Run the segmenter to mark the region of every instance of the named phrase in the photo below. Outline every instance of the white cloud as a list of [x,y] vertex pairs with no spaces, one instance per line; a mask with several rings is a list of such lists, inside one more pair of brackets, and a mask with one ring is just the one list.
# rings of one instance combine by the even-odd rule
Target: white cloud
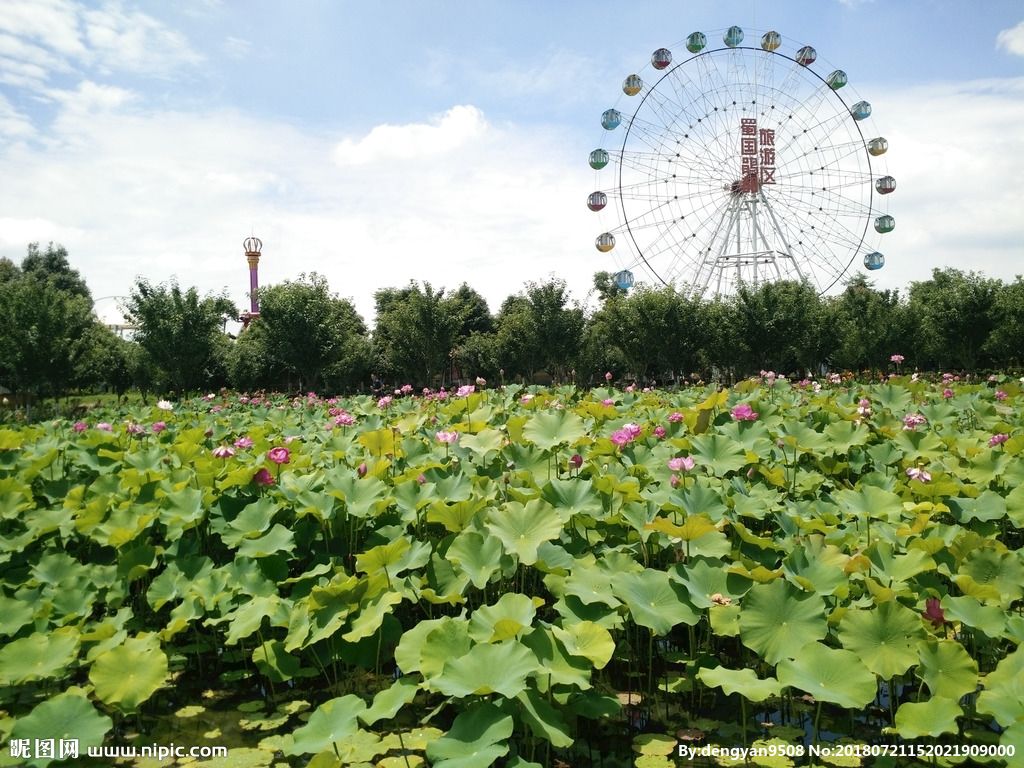
[[345,139],[338,144],[333,153],[334,160],[339,166],[364,165],[387,160],[405,160],[427,156],[435,156],[451,152],[480,137],[488,128],[482,112],[473,106],[457,105],[428,123],[416,123],[401,125],[380,125],[375,127],[365,136],[359,140]]
[[0,81],[24,87],[39,87],[49,80],[51,73],[78,70],[94,70],[103,74],[119,71],[165,76],[183,66],[192,66],[202,61],[202,56],[191,48],[184,37],[155,18],[140,11],[127,9],[117,0],[109,0],[97,8],[89,8],[69,0],[4,0],[3,10],[0,14]]
[[1020,56],[1024,56],[1024,20],[1015,26],[1001,31],[998,33],[996,41],[997,48],[1003,49],[1012,54]]
[[0,136],[8,138],[18,138],[27,137],[33,134],[33,126],[27,117],[19,112],[6,98],[1,92],[0,95]]
[[246,39],[233,36],[228,36],[225,41],[224,46],[226,52],[231,58],[240,59],[244,58],[249,55],[252,49],[252,42]]

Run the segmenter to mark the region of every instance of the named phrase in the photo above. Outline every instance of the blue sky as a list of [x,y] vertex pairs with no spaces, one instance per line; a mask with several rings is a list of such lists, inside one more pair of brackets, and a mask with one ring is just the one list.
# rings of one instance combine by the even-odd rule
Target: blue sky
[[[125,295],[136,275],[228,292],[243,306],[248,285],[240,241],[251,232],[264,239],[262,282],[276,282],[317,270],[369,316],[374,289],[420,279],[452,288],[465,279],[496,306],[529,279],[565,277],[578,300],[586,300],[593,271],[619,266],[592,246],[600,228],[583,203],[596,182],[586,154],[603,139],[600,111],[622,101],[621,80],[646,65],[653,48],[676,45],[692,31],[717,32],[734,23],[751,30],[778,29],[789,45],[814,44],[820,56],[816,69],[843,68],[857,94],[874,104],[873,124],[891,141],[885,165],[900,185],[888,201],[898,229],[883,239],[888,266],[872,276],[884,287],[902,287],[940,265],[976,269],[1007,279],[1024,270],[1024,216],[1010,180],[1024,177],[1024,6],[1017,0],[965,3],[952,0],[711,0],[704,2],[458,2],[394,0],[388,3],[183,0],[177,3],[3,0],[0,33],[0,255],[20,260],[29,241],[62,242],[98,297]],[[116,315],[116,300],[99,303],[100,315]]]

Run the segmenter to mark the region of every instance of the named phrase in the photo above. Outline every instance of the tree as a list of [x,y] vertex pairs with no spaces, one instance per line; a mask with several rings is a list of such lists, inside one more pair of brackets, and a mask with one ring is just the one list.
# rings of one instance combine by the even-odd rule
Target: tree
[[545,370],[556,379],[565,379],[579,356],[585,323],[583,311],[579,306],[569,306],[569,297],[564,280],[552,278],[544,282],[528,282],[521,294],[506,299],[496,320],[499,358],[504,369],[531,379],[539,370]]
[[837,298],[828,302],[825,311],[831,321],[826,324],[834,329],[837,341],[832,354],[832,362],[835,367],[852,370],[885,369],[892,354],[907,348],[909,338],[906,308],[897,290],[877,291],[862,273],[847,282],[844,292]]
[[[260,314],[243,336],[253,332],[252,342],[262,341],[262,353],[266,362],[264,368],[268,373],[276,367],[288,373],[290,383],[307,390],[316,390],[323,382],[324,374],[353,356],[366,341],[367,328],[351,301],[340,298],[330,292],[326,277],[313,273],[279,285],[262,288],[260,292]],[[255,343],[241,342],[245,346],[255,349]]]
[[219,343],[225,321],[238,315],[237,308],[225,295],[200,297],[195,286],[183,292],[175,280],[168,284],[153,285],[140,277],[132,289],[125,309],[130,321],[138,327],[136,339],[158,370],[158,380],[164,388],[183,394],[196,391],[202,387],[219,384],[216,373],[224,367],[217,354],[225,349]]
[[913,349],[904,353],[909,358],[929,367],[940,368],[953,367],[970,370],[985,361],[987,344],[997,322],[993,310],[1001,281],[984,277],[976,272],[965,273],[954,268],[933,269],[931,280],[912,283],[909,290],[909,302],[911,314],[918,322],[918,342]]
[[990,355],[995,366],[1003,368],[1020,367],[1024,364],[1024,278],[1018,276],[1013,283],[1001,285],[996,293],[992,307],[993,329],[986,344],[985,351]]
[[812,370],[820,364],[833,344],[823,324],[822,302],[817,292],[808,282],[780,281],[767,283],[754,287],[745,285],[740,287],[734,300],[741,334],[746,353],[744,362],[747,373],[767,369],[787,374]]
[[38,279],[65,293],[80,296],[92,303],[91,293],[78,271],[71,268],[66,249],[51,242],[44,251],[40,251],[38,243],[29,244],[27,254],[21,265],[22,274],[34,275]]
[[444,384],[444,374],[448,372],[457,331],[457,319],[452,315],[450,302],[446,300],[443,289],[436,292],[428,282],[420,286],[414,282],[404,289],[386,288],[375,292],[376,324],[373,334],[375,364],[382,373],[397,381],[433,386],[437,380]]

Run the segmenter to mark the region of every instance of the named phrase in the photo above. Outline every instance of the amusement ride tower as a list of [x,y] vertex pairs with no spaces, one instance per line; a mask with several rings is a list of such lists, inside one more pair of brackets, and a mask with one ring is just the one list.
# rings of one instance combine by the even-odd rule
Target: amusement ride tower
[[243,245],[249,269],[250,281],[250,309],[242,314],[240,319],[243,324],[243,328],[247,327],[252,320],[259,316],[258,285],[258,267],[261,253],[262,241],[254,236],[244,239]]

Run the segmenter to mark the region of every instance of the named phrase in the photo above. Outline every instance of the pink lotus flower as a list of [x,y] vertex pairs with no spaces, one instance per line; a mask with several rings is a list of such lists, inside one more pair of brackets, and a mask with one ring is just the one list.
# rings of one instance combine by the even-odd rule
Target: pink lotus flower
[[391,404],[392,400],[392,396],[383,396],[378,400],[377,404],[378,408],[382,409],[386,408]]
[[459,433],[456,431],[439,431],[434,435],[438,441],[449,445],[453,444],[459,439]]
[[611,382],[612,378],[612,373],[607,371],[604,375],[606,382]]
[[83,421],[76,421],[72,428],[74,432],[79,433],[85,431],[88,427],[87,423]]
[[999,401],[1003,401],[1007,399],[1008,396],[1006,392],[1001,390],[997,390],[995,394],[995,399]]
[[614,399],[610,398],[606,398],[602,400],[602,404],[606,406],[614,406],[615,402]]
[[278,465],[289,463],[290,459],[290,451],[286,448],[282,446],[271,448],[266,454],[268,459]]
[[634,392],[635,388],[635,386],[631,384],[626,387],[625,392],[630,393]]
[[922,414],[916,413],[912,413],[904,416],[903,421],[904,425],[903,430],[915,431],[917,427],[927,423],[927,419]]
[[474,385],[463,385],[458,388],[456,392],[456,396],[461,397],[466,397],[476,391]]
[[631,440],[636,438],[642,433],[642,428],[638,424],[634,423],[627,423],[621,428],[631,436]]
[[695,461],[692,457],[686,456],[688,457],[676,457],[668,461],[668,466],[673,472],[685,471],[689,471],[693,469],[695,465]]
[[275,483],[275,479],[266,468],[261,468],[253,475],[253,482],[261,486],[273,486]]
[[359,478],[365,477],[368,471],[368,468],[365,462],[362,462],[357,468],[357,474]]
[[681,484],[681,480],[679,476],[673,473],[670,478],[670,484],[673,488],[677,488]]
[[534,395],[528,393],[523,395],[520,399],[521,404],[525,405],[534,399]]
[[350,413],[344,412],[335,417],[334,422],[337,426],[350,426],[355,423],[355,419]]
[[476,376],[475,382],[476,386],[481,387],[481,388],[485,387],[487,382],[484,378],[478,376],[477,378]]
[[158,434],[163,431],[166,430],[167,426],[165,422],[161,421],[157,421],[152,424],[151,429],[152,433]]
[[860,416],[865,417],[870,416],[872,412],[870,401],[865,398],[859,400],[857,411]]
[[577,470],[582,466],[583,460],[582,456],[577,453],[570,457],[569,461]]
[[656,437],[660,439],[665,437],[667,433],[666,429],[662,426],[659,425],[654,428],[653,433]]
[[254,443],[250,437],[246,436],[243,436],[235,440],[234,444],[235,448],[242,449],[246,449],[252,447]]
[[937,598],[927,598],[925,611],[922,612],[922,617],[932,623],[933,627],[940,628],[944,625],[945,621],[944,612],[941,606],[941,601]]
[[424,485],[427,481],[426,476],[422,473],[417,476],[416,481],[419,485]]
[[407,383],[402,386],[400,390],[400,394],[407,395],[413,393],[413,386]]
[[947,383],[951,382],[954,378],[953,374],[947,373],[942,373],[942,382]]
[[890,361],[897,364],[901,364],[905,359],[904,355],[898,354],[894,354],[890,356]]
[[998,433],[989,438],[988,444],[991,448],[1002,444],[1009,440],[1009,435],[1004,433]]
[[107,422],[100,422],[96,424],[96,429],[101,431],[112,432],[113,428],[111,424]]
[[127,433],[135,435],[141,434],[145,433],[145,428],[141,425],[137,423],[128,421],[125,428]]
[[634,440],[634,436],[624,429],[620,429],[613,432],[610,438],[613,443],[618,447],[622,447],[630,443]]
[[671,423],[680,423],[683,419],[683,413],[676,411],[669,414],[668,421]]
[[226,459],[232,457],[235,453],[234,449],[225,445],[221,445],[213,449],[212,454],[215,458]]
[[753,410],[748,403],[742,403],[735,406],[731,411],[732,418],[737,421],[752,421],[757,420],[759,414]]
[[942,397],[946,399],[952,398],[954,396],[954,392],[949,388],[945,388],[942,393]]
[[919,481],[922,483],[927,483],[931,481],[931,475],[925,470],[918,467],[909,467],[906,471],[908,478]]

